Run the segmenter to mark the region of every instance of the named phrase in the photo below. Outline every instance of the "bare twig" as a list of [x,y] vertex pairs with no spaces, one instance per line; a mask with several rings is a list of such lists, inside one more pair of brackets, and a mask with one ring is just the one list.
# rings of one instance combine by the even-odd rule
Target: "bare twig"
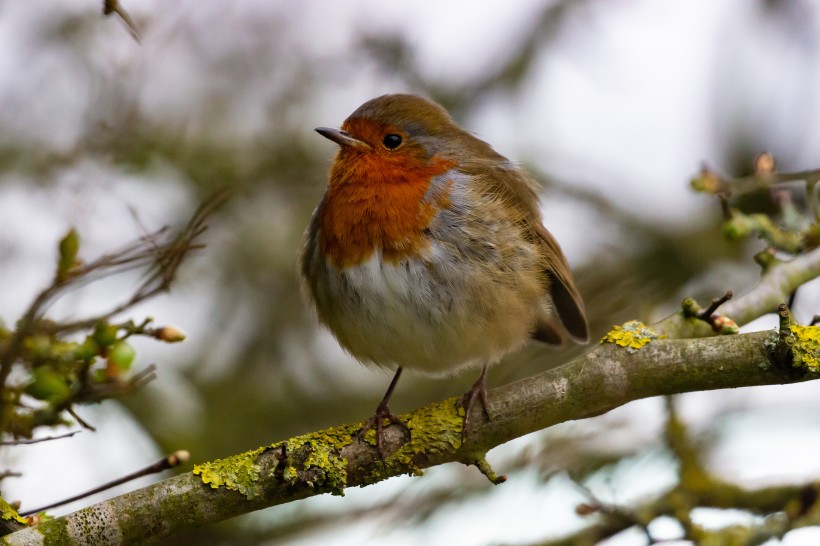
[[38,513],[49,509],[67,504],[87,497],[141,477],[161,472],[188,461],[190,457],[187,451],[181,450],[173,453],[144,468],[85,492],[74,496],[36,509],[20,512],[20,516],[26,516]]
[[133,37],[138,43],[141,42],[141,37],[137,26],[126,10],[121,6],[118,0],[104,0],[103,5],[103,14],[107,16],[113,14],[118,15],[126,25]]
[[733,290],[728,290],[724,295],[718,298],[713,299],[709,307],[700,313],[699,318],[707,321],[711,320],[712,315],[721,305],[729,300],[733,297]]
[[0,446],[27,445],[35,444],[43,442],[57,440],[71,437],[81,432],[81,430],[76,430],[63,434],[54,436],[50,436],[41,438],[21,440],[5,441],[0,441]]
[[89,388],[81,392],[75,397],[75,401],[79,403],[89,403],[98,402],[110,398],[130,393],[135,391],[156,378],[156,366],[153,363],[134,375],[125,383],[119,382],[96,384]]
[[86,421],[79,416],[70,405],[66,410],[77,422],[82,427],[93,432],[96,432],[96,428]]
[[733,297],[733,290],[728,290],[722,297],[713,299],[710,305],[705,309],[701,309],[695,300],[691,298],[686,298],[682,303],[682,310],[684,317],[691,318],[695,318],[704,322],[710,326],[715,333],[722,334],[735,334],[739,332],[739,328],[735,321],[725,315],[716,313],[717,309]]
[[586,516],[598,513],[605,516],[613,521],[608,525],[615,533],[627,528],[636,527],[641,530],[650,544],[656,543],[648,528],[648,522],[644,521],[634,512],[626,507],[602,501],[587,487],[577,482],[572,482],[589,501],[576,507],[576,511],[579,515]]

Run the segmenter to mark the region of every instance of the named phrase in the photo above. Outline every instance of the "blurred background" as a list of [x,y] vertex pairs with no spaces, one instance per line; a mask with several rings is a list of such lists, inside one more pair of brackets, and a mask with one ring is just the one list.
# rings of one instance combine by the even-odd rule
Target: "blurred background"
[[[705,303],[731,288],[739,294],[753,286],[760,272],[750,257],[763,243],[728,243],[721,237],[718,202],[690,191],[688,181],[703,163],[726,175],[746,175],[757,152],[770,151],[783,171],[820,168],[820,4],[806,0],[573,0],[348,2],[237,0],[122,0],[142,33],[139,44],[119,18],[103,18],[99,0],[0,0],[0,318],[13,325],[39,289],[50,283],[58,239],[73,225],[84,239],[80,257],[92,258],[164,225],[182,225],[206,194],[227,185],[237,194],[211,221],[205,248],[189,260],[171,293],[147,302],[126,315],[178,326],[189,335],[184,345],[138,343],[138,368],[156,362],[159,377],[133,397],[82,409],[81,416],[99,429],[56,442],[3,449],[3,465],[24,475],[3,480],[3,496],[30,509],[109,481],[176,449],[188,449],[196,463],[371,415],[391,376],[362,367],[342,351],[300,297],[296,265],[303,230],[324,189],[335,146],[312,131],[316,126],[337,126],[363,101],[388,92],[420,93],[445,104],[456,120],[541,180],[544,221],[566,251],[587,304],[594,340],[615,324],[637,317],[648,323],[674,311],[685,295]],[[542,544],[588,524],[574,509],[591,490],[598,498],[627,505],[652,497],[675,483],[675,461],[663,440],[665,403],[655,399],[635,402],[603,416],[555,427],[499,447],[488,455],[493,466],[511,480],[496,488],[474,469],[453,465],[429,470],[423,478],[398,478],[339,497],[321,497],[252,514],[168,542],[175,544]],[[682,395],[677,406],[711,468],[727,479],[747,485],[798,483],[820,476],[820,400],[813,384]],[[445,381],[405,375],[390,404],[397,413],[464,392],[476,378],[471,373]],[[555,351],[533,344],[491,369],[490,385],[501,385],[560,364],[590,348]],[[55,305],[53,318],[81,316],[127,295],[137,279],[129,276],[85,287]],[[802,288],[794,310],[805,321],[818,311],[817,283]],[[698,520],[706,526],[754,520],[748,513],[703,511]],[[58,515],[158,478],[148,478],[54,511]],[[817,544],[820,534],[810,529],[787,534],[783,544]],[[608,544],[647,544],[645,535],[627,530]],[[681,536],[674,521],[658,521],[655,530],[660,538]],[[747,329],[772,328],[764,318]]]

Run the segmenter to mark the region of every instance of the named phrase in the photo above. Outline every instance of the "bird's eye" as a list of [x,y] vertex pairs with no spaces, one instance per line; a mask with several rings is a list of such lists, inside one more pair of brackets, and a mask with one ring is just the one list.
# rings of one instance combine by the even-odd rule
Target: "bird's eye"
[[387,148],[392,150],[396,148],[401,145],[402,141],[402,137],[397,134],[387,134],[383,139],[383,145]]

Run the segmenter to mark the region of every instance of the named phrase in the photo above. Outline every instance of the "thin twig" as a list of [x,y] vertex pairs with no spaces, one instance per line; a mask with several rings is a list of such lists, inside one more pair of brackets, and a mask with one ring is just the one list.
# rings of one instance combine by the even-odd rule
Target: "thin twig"
[[85,404],[97,402],[110,398],[136,391],[143,386],[156,378],[156,364],[151,364],[133,376],[126,382],[118,382],[106,383],[95,385],[80,392],[73,400],[77,403],[81,403]]
[[126,25],[135,41],[141,44],[141,36],[136,24],[125,9],[120,5],[118,0],[104,0],[103,5],[103,14],[107,16],[113,13],[119,16]]
[[50,436],[41,438],[20,440],[6,441],[0,441],[0,446],[27,445],[29,445],[49,441],[62,439],[71,437],[81,432],[81,430],[76,430],[63,434],[54,436]]
[[732,298],[734,294],[732,290],[728,290],[723,296],[713,299],[709,306],[705,310],[701,308],[693,298],[685,298],[682,304],[682,311],[684,316],[694,318],[704,322],[710,326],[714,332],[722,335],[739,333],[739,329],[736,322],[727,315],[716,313],[717,309]]
[[642,521],[635,513],[625,507],[614,504],[604,502],[597,497],[588,487],[573,480],[573,483],[578,490],[588,498],[588,502],[580,505],[576,509],[576,513],[583,516],[598,513],[613,519],[619,523],[616,527],[626,528],[634,526],[641,530],[650,544],[654,544],[655,540],[650,533],[646,522]]
[[713,313],[723,304],[730,300],[733,296],[733,290],[728,290],[724,295],[718,298],[713,299],[709,306],[703,311],[699,314],[699,318],[708,322],[710,322]]
[[183,450],[179,450],[142,469],[117,479],[85,492],[63,500],[32,510],[20,512],[20,516],[26,516],[42,512],[49,509],[67,504],[87,497],[141,477],[161,472],[188,461],[190,457],[188,452]]
[[86,421],[79,416],[70,405],[66,410],[77,422],[82,427],[93,432],[96,432],[96,428]]

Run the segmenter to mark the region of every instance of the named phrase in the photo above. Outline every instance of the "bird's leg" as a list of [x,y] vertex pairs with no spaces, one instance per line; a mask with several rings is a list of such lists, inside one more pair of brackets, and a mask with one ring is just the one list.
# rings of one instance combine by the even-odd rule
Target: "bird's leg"
[[377,407],[374,415],[366,421],[358,435],[359,440],[363,439],[366,432],[374,428],[376,432],[376,444],[379,455],[382,459],[386,459],[383,449],[383,423],[386,418],[389,423],[397,425],[403,428],[407,431],[408,437],[410,434],[410,430],[406,423],[397,416],[391,413],[388,404],[402,371],[400,366],[396,372],[382,400]]
[[462,440],[466,440],[467,431],[470,426],[471,412],[477,400],[481,402],[484,414],[488,421],[491,420],[488,408],[488,403],[486,385],[486,380],[488,365],[484,364],[480,376],[473,385],[471,389],[464,394],[459,400],[457,404],[464,408],[464,414],[462,436]]

